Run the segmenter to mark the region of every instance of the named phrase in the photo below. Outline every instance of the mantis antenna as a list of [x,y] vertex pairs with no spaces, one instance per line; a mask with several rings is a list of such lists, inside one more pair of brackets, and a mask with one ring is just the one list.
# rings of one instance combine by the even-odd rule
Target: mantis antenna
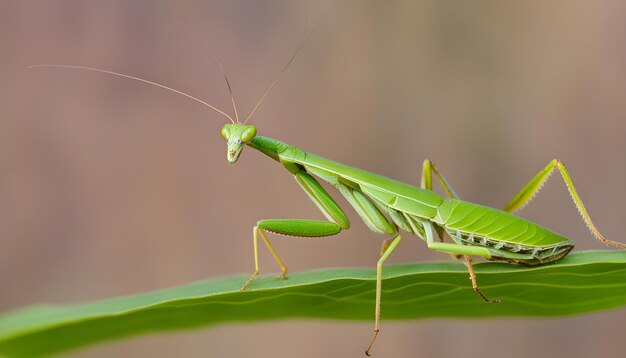
[[236,123],[230,116],[221,110],[210,104],[206,102],[188,94],[170,87],[151,81],[137,77],[107,70],[89,67],[81,66],[68,65],[52,64],[41,64],[37,65],[32,65],[28,67],[29,69],[42,68],[65,68],[99,72],[109,74],[126,78],[142,82],[159,87],[166,90],[173,92],[186,97],[202,104],[216,111],[229,119],[232,123]]
[[[339,2],[339,0],[336,0],[331,7],[320,19],[312,29],[306,34],[293,55],[287,63],[283,67],[277,75],[271,84],[256,104],[251,112],[247,117],[243,124],[247,123],[259,107],[269,93],[274,87],[298,54],[307,40],[315,31],[321,23],[329,14],[333,9]],[[307,25],[307,21],[308,15],[305,7],[305,27]]]
[[[229,91],[235,115],[236,121],[230,116],[223,111],[212,105],[191,95],[159,83],[134,76],[108,70],[83,66],[56,64],[44,64],[32,65],[28,67],[29,69],[42,68],[58,68],[75,69],[98,72],[122,77],[142,82],[179,94],[202,104],[214,110],[229,119],[233,123],[240,123],[233,93],[232,88],[223,67],[215,54],[208,45],[193,28],[192,30],[200,40],[203,46],[210,54],[217,65],[225,80]],[[308,13],[305,2],[304,5],[305,23],[303,39],[293,55],[276,76],[271,84],[256,104],[251,112],[243,123],[246,124],[254,114],[264,100],[296,57],[309,37],[312,35],[321,23],[328,15],[340,0],[336,0],[331,7],[308,33],[306,32],[308,25]]]
[[229,91],[234,112],[237,124],[239,121],[238,113],[233,92],[230,83],[224,70],[220,62],[217,57],[214,53],[208,46],[204,40],[202,43],[203,45],[208,51],[218,66],[221,72],[222,73],[226,83]]
[[235,99],[229,80],[221,63],[216,55],[212,50],[208,43],[200,34],[188,18],[188,17],[173,8],[169,2],[168,4],[171,10],[176,13],[184,19],[183,23],[195,36],[197,40],[211,56],[214,61],[218,67],[223,76],[230,94],[231,101],[233,108],[236,122],[239,123],[238,111],[236,106]]

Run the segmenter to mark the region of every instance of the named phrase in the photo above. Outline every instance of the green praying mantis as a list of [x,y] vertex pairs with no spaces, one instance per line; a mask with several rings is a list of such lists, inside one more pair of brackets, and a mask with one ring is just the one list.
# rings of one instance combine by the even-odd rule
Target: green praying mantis
[[[380,257],[377,263],[374,332],[365,352],[368,357],[379,332],[383,266],[402,240],[402,232],[414,235],[424,241],[429,249],[449,253],[463,260],[468,269],[473,289],[481,299],[490,304],[501,302],[496,299],[488,299],[479,288],[470,257],[477,256],[489,260],[528,265],[537,265],[561,259],[573,249],[574,242],[543,227],[513,214],[530,202],[555,170],[560,173],[576,207],[594,236],[603,243],[626,249],[626,244],[605,239],[593,223],[564,164],[557,159],[553,160],[536,175],[500,210],[461,200],[434,163],[427,159],[423,163],[421,182],[419,187],[321,157],[276,139],[257,135],[257,128],[248,122],[296,56],[305,41],[317,25],[308,34],[293,55],[256,104],[245,120],[240,122],[232,90],[228,78],[214,53],[206,46],[226,81],[236,119],[214,106],[183,92],[161,84],[126,74],[90,67],[67,65],[36,65],[31,67],[60,67],[100,72],[147,83],[192,99],[216,111],[231,121],[222,127],[221,134],[227,145],[227,161],[234,164],[239,159],[244,147],[248,146],[278,162],[291,174],[327,220],[283,219],[266,219],[258,221],[253,228],[254,272],[240,289],[245,292],[260,272],[258,254],[259,236],[282,269],[281,279],[287,279],[287,267],[268,239],[267,233],[312,238],[332,236],[350,228],[350,222],[344,211],[318,180],[328,183],[342,195],[370,230],[389,237],[383,243]],[[433,192],[433,175],[444,190],[446,197]],[[452,242],[444,242],[445,233]]]

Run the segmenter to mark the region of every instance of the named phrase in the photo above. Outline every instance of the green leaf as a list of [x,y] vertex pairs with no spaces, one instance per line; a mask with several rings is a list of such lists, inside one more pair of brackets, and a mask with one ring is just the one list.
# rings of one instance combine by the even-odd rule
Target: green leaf
[[[260,277],[244,292],[238,292],[247,277],[237,276],[194,283],[176,288],[67,307],[41,305],[20,310],[0,316],[0,355],[15,356],[55,353],[94,343],[133,335],[234,322],[245,322],[293,318],[373,321],[374,306],[375,269],[331,269],[293,274],[288,280],[279,280],[272,277]],[[619,307],[626,305],[626,251],[590,251],[573,254],[558,262],[530,268],[500,263],[482,263],[474,265],[482,291],[489,297],[502,299],[502,303],[495,305],[486,304],[473,292],[466,268],[459,262],[410,264],[385,267],[382,300],[383,321],[443,317],[453,318],[538,317],[573,315]]]

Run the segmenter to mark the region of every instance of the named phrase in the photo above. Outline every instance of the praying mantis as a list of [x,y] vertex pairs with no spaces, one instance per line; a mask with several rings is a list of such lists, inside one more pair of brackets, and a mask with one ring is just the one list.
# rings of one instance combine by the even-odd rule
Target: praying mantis
[[[420,186],[412,185],[321,157],[276,139],[257,135],[257,126],[248,123],[261,104],[297,55],[303,42],[244,120],[240,120],[229,80],[216,56],[208,49],[223,75],[230,93],[234,117],[206,102],[183,92],[155,82],[125,74],[91,67],[64,65],[35,65],[30,68],[51,67],[70,68],[105,73],[147,83],[189,98],[210,108],[230,120],[222,128],[220,133],[227,146],[227,161],[235,164],[246,147],[250,147],[279,163],[291,174],[327,220],[291,219],[267,219],[258,221],[252,228],[254,259],[254,271],[248,280],[242,284],[241,291],[245,291],[259,274],[259,240],[264,243],[281,268],[281,278],[287,279],[287,267],[268,239],[268,233],[311,238],[332,236],[349,229],[351,224],[345,212],[319,181],[325,182],[341,194],[363,222],[372,232],[386,236],[376,268],[376,282],[374,332],[365,352],[369,356],[380,329],[383,266],[402,240],[402,232],[422,239],[429,249],[450,253],[463,260],[468,269],[473,289],[482,300],[491,304],[499,303],[499,299],[489,299],[479,288],[470,257],[475,256],[490,260],[526,265],[535,265],[560,260],[574,248],[574,242],[543,227],[513,214],[531,201],[554,171],[559,172],[574,203],[593,235],[602,242],[626,249],[626,244],[605,239],[593,223],[564,164],[558,159],[552,160],[537,174],[500,210],[461,200],[434,163],[427,159],[423,162]],[[443,196],[433,191],[433,176],[447,194]],[[452,242],[444,242],[446,234]]]

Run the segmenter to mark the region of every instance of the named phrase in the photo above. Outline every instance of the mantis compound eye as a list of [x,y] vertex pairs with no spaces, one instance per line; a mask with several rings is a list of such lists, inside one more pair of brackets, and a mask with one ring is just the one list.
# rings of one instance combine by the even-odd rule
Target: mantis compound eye
[[250,125],[245,129],[241,136],[241,140],[245,143],[249,143],[256,135],[257,131],[255,126]]
[[224,140],[228,140],[228,139],[230,136],[230,128],[229,128],[226,126],[224,126],[221,130],[220,134]]

